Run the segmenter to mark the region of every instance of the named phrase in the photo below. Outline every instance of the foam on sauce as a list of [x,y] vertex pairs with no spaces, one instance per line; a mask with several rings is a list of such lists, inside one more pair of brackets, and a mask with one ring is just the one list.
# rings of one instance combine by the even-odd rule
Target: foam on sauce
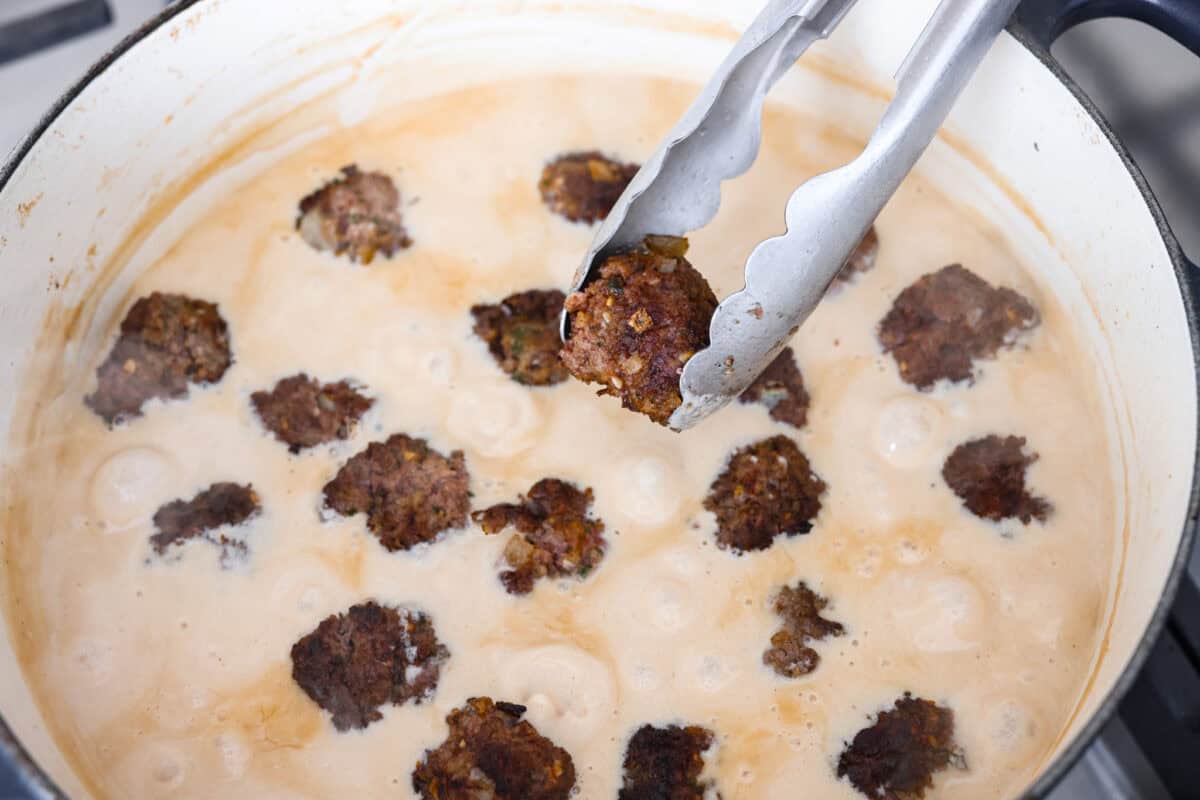
[[[152,403],[144,417],[110,432],[81,402],[112,338],[86,342],[92,363],[66,376],[37,414],[36,429],[57,433],[20,476],[33,527],[9,543],[9,570],[21,602],[11,610],[23,662],[56,738],[100,797],[407,797],[414,762],[445,737],[445,714],[477,694],[528,705],[530,721],[574,756],[581,798],[615,797],[626,740],[641,724],[700,723],[719,735],[709,768],[725,799],[857,797],[833,772],[838,752],[868,718],[906,690],[951,707],[970,769],[939,774],[938,793],[958,798],[991,798],[1019,791],[1051,749],[1081,692],[1096,652],[1111,567],[1114,518],[1100,395],[1069,319],[990,229],[914,176],[880,218],[879,266],[827,299],[793,343],[813,403],[803,432],[772,422],[762,406],[737,405],[685,436],[665,431],[574,382],[533,391],[505,379],[471,328],[470,307],[520,290],[564,286],[594,231],[548,215],[535,186],[543,162],[565,151],[597,147],[631,161],[645,157],[696,90],[684,84],[596,77],[539,77],[427,99],[375,114],[285,158],[230,195],[137,280],[127,300],[161,289],[216,301],[229,323],[235,363],[221,382],[180,402]],[[320,490],[349,456],[397,431],[427,438],[440,451],[465,450],[476,508],[512,500],[539,478],[558,477],[591,487],[611,544],[604,560],[584,581],[540,582],[529,597],[509,597],[496,577],[504,536],[486,536],[473,525],[409,553],[388,554],[365,530],[364,519],[323,516]],[[289,647],[325,617],[367,599],[422,608],[452,653],[430,703],[393,708],[363,732],[340,733],[290,679]],[[986,364],[977,383],[919,394],[901,382],[874,333],[896,294],[920,275],[954,262],[1032,299],[1044,321],[1024,345]],[[813,532],[741,558],[717,549],[702,499],[732,449],[777,433],[794,435],[829,489]],[[740,287],[744,258],[756,242],[779,231],[784,200],[798,182],[849,157],[855,149],[816,121],[775,109],[766,120],[768,147],[751,173],[726,189],[721,217],[694,238],[690,257],[721,297]],[[392,174],[410,204],[403,210],[415,247],[365,269],[309,249],[292,230],[296,201],[348,162]],[[967,514],[940,478],[942,462],[957,443],[990,433],[1023,435],[1041,456],[1028,478],[1057,509],[1046,525],[988,524]],[[248,396],[301,369],[326,381],[354,377],[378,400],[352,440],[293,456],[256,423]],[[153,510],[218,481],[252,482],[264,507],[245,532],[250,557],[224,570],[213,547],[193,541],[174,562],[151,557]],[[801,580],[831,600],[827,615],[845,625],[846,635],[819,643],[821,666],[802,680],[781,680],[760,659],[778,623],[768,599],[779,586]]]

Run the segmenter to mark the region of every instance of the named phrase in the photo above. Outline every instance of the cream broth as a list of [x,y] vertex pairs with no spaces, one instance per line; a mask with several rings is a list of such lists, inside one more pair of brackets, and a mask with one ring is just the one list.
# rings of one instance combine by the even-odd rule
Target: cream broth
[[[18,600],[9,611],[26,671],[57,739],[99,798],[411,797],[411,767],[446,736],[445,715],[473,695],[526,704],[533,725],[573,755],[581,798],[615,798],[626,740],[641,724],[698,723],[717,733],[708,768],[725,800],[860,797],[834,770],[845,742],[906,690],[952,708],[969,769],[938,773],[934,797],[991,798],[1019,792],[1054,747],[1085,687],[1100,645],[1117,531],[1101,394],[1071,321],[1006,246],[1004,236],[913,176],[880,218],[878,267],[828,297],[793,342],[813,404],[804,431],[773,422],[761,405],[736,405],[682,436],[658,427],[576,382],[533,390],[509,381],[471,331],[470,306],[530,288],[564,287],[594,231],[548,214],[535,187],[543,163],[566,151],[597,148],[631,161],[645,158],[696,91],[692,85],[593,76],[521,79],[407,103],[320,138],[265,168],[200,220],[136,281],[87,365],[46,392],[33,424],[49,440],[20,476],[32,527],[10,543],[8,564]],[[425,438],[440,451],[465,450],[475,508],[512,500],[544,476],[590,486],[610,544],[602,564],[583,580],[541,581],[529,597],[508,596],[496,577],[506,536],[486,536],[474,524],[407,553],[388,553],[357,518],[321,511],[321,488],[355,452],[398,431]],[[344,734],[292,681],[289,648],[324,618],[368,599],[424,609],[452,654],[430,702],[383,709],[383,720]],[[955,262],[1032,300],[1043,323],[1017,347],[982,365],[979,381],[920,393],[902,382],[874,332],[896,295],[919,276]],[[110,430],[82,404],[127,305],[156,289],[216,301],[229,325],[235,363],[220,382],[179,401],[150,403],[143,417]],[[727,187],[719,219],[693,237],[690,258],[722,297],[740,287],[743,261],[755,243],[780,231],[784,201],[798,182],[851,156],[856,146],[806,116],[771,110],[764,153],[750,174]],[[829,488],[812,532],[741,557],[719,549],[702,499],[733,449],[779,432],[795,438]],[[414,247],[364,268],[309,248],[293,230],[297,201],[350,162],[394,177]],[[1041,458],[1029,470],[1030,487],[1056,507],[1046,524],[985,523],[966,512],[939,475],[954,446],[987,433],[1024,435]],[[302,370],[327,381],[354,378],[377,400],[352,439],[291,456],[255,419],[248,396]],[[217,549],[196,541],[164,560],[149,547],[154,509],[220,481],[253,483],[264,509],[244,530],[249,556],[222,569]],[[778,621],[769,604],[776,589],[801,579],[832,601],[826,613],[847,631],[815,645],[823,661],[812,675],[787,681],[761,663]]]

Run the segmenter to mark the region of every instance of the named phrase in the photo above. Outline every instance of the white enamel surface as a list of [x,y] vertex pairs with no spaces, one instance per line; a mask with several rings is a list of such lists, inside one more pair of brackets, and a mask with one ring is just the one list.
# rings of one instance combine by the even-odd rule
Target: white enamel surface
[[[511,52],[620,53],[623,62],[643,72],[704,78],[756,5],[716,0],[581,1],[495,0],[359,0],[352,4],[295,0],[281,26],[277,6],[252,0],[211,0],[190,8],[147,38],[83,92],[44,135],[0,194],[0,387],[0,423],[6,430],[14,412],[14,392],[48,310],[74,304],[130,234],[149,203],[242,135],[298,102],[363,72],[385,68],[417,43],[450,62],[481,48]],[[997,46],[949,120],[954,147],[939,141],[925,167],[927,177],[1007,230],[1013,245],[1031,263],[1047,264],[1049,282],[1064,305],[1084,321],[1113,397],[1115,438],[1123,452],[1127,546],[1107,651],[1063,745],[1084,722],[1122,671],[1155,607],[1177,549],[1192,477],[1197,392],[1186,320],[1168,254],[1133,180],[1087,114],[1035,59],[1007,37]],[[921,26],[933,0],[862,0],[832,40],[813,48],[813,56],[883,90]],[[38,758],[73,796],[83,796],[44,732],[5,642],[0,658],[0,710]],[[879,115],[882,100],[830,82],[824,109],[840,127],[864,136]],[[183,208],[143,242],[128,266],[135,271],[171,242],[174,231],[220,194],[217,185],[202,187]],[[97,488],[96,502],[110,508],[118,525],[139,510],[121,506],[121,482],[142,480],[143,463],[114,466],[112,485]],[[343,92],[345,123],[368,113],[374,100],[364,81]],[[109,324],[114,309],[102,302],[78,332]],[[646,473],[646,491],[662,491],[650,460],[632,466]],[[999,177],[1036,216],[1039,226],[992,179]],[[421,74],[415,93],[438,90],[437,74]],[[931,587],[929,602],[957,594],[953,586]],[[262,166],[251,162],[221,177],[229,182]],[[812,74],[783,81],[778,96],[784,100],[794,80],[812,81]],[[491,437],[494,425],[474,420],[474,434]],[[114,304],[123,292],[118,278],[104,295]],[[963,643],[944,638],[930,646],[957,647]],[[974,156],[956,155],[963,144]],[[911,408],[896,413],[916,420]]]

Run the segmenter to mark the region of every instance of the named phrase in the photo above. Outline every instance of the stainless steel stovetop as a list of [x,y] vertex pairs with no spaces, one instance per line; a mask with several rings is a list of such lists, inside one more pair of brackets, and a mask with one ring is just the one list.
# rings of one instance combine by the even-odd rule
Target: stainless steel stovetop
[[[1097,102],[1130,147],[1158,195],[1185,249],[1200,258],[1200,66],[1200,62],[1182,48],[1137,23],[1103,20],[1068,32],[1054,50],[1069,72]],[[1116,718],[1050,800],[1187,800],[1200,797],[1200,549],[1192,559],[1191,574],[1168,632]],[[165,5],[164,0],[0,0],[0,157],[6,157],[68,86],[106,51]],[[0,800],[26,800],[26,796],[4,762],[0,762]]]

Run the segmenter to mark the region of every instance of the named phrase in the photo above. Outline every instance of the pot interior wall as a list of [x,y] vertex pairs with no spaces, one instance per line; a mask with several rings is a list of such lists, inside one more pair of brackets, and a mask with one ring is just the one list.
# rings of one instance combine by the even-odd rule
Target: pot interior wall
[[[541,67],[552,57],[581,70],[613,64],[648,74],[703,79],[752,15],[751,4],[712,0],[632,0],[628,2],[367,0],[345,5],[307,0],[293,4],[285,27],[267,5],[248,0],[209,0],[183,10],[117,61],[75,98],[25,157],[0,195],[0,260],[6,279],[0,293],[0,385],[15,387],[49,365],[66,370],[90,358],[96,332],[111,326],[129,276],[156,260],[180,229],[228,190],[298,143],[264,138],[255,156],[213,170],[214,158],[298,104],[336,88],[344,124],[358,121],[374,106]],[[920,169],[954,198],[993,219],[1010,237],[1008,245],[1041,270],[1061,303],[1081,321],[1112,408],[1110,437],[1121,467],[1114,479],[1122,519],[1109,632],[1092,681],[1059,745],[1066,748],[1120,676],[1157,604],[1179,545],[1192,480],[1197,394],[1188,324],[1167,250],[1133,179],[1086,111],[1034,56],[1007,37],[998,44]],[[867,136],[886,101],[893,75],[934,0],[862,0],[832,40],[818,46],[776,93],[777,102],[795,104],[860,137]],[[22,741],[73,797],[85,794],[46,733],[6,640],[0,653],[0,707]],[[74,320],[66,350],[38,350],[46,320]],[[414,76],[401,97],[374,91],[372,76],[389,69],[407,70]],[[28,411],[11,391],[0,395],[0,426],[19,432]],[[486,73],[471,65],[490,58]]]

